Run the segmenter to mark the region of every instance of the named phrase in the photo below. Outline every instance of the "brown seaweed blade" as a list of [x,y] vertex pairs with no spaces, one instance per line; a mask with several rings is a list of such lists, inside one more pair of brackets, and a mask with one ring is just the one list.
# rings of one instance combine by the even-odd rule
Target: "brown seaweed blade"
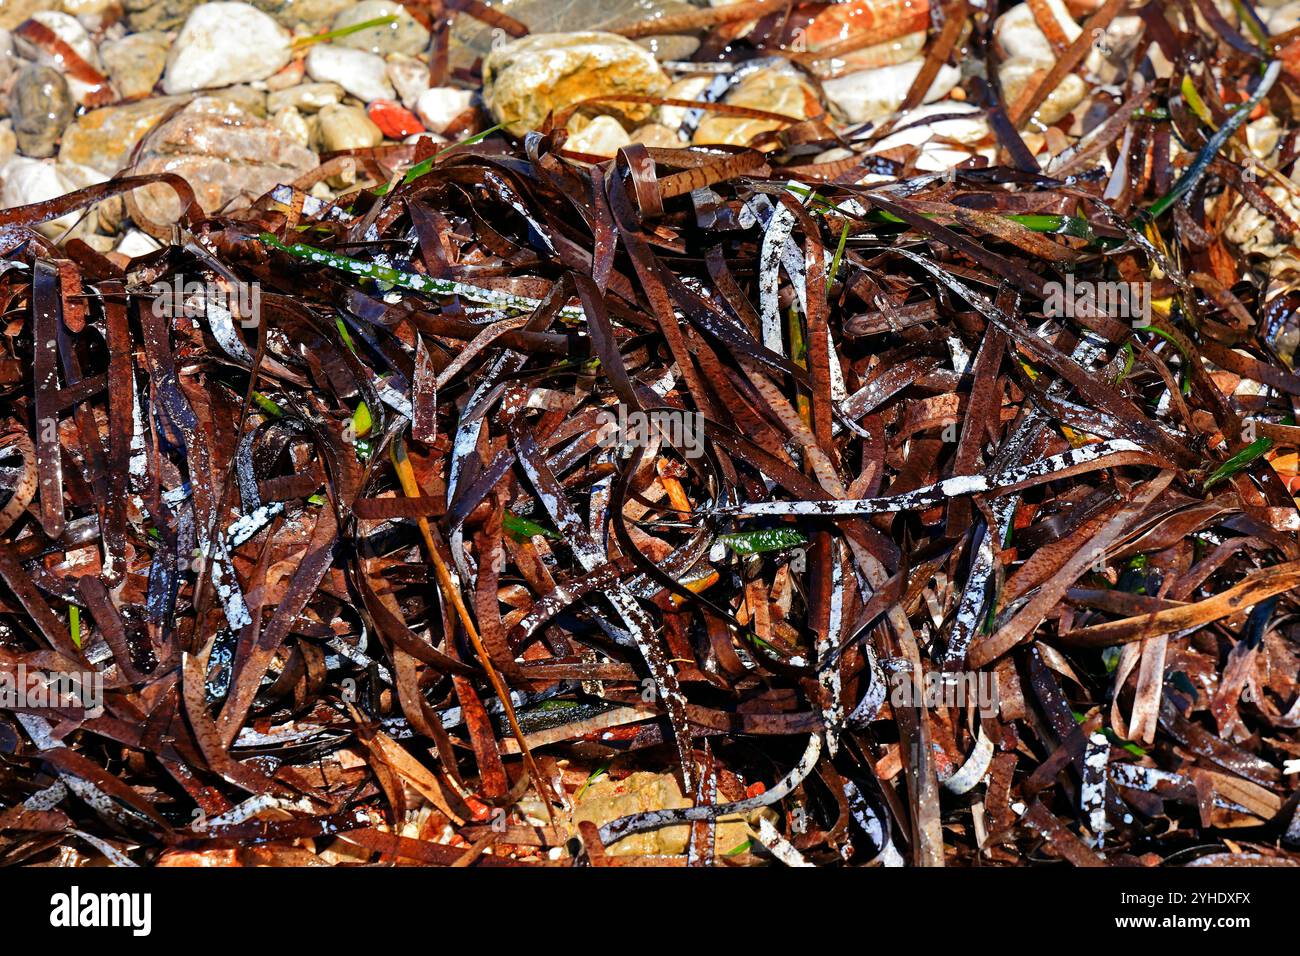
[[[0,862],[47,862],[60,852],[137,863],[687,866],[718,864],[988,866],[1060,861],[1076,866],[1300,862],[1286,767],[1298,754],[1300,518],[1291,494],[1299,381],[1275,348],[1296,317],[1225,238],[1230,209],[1263,216],[1285,242],[1296,232],[1286,198],[1248,169],[1237,102],[1296,124],[1245,24],[1198,0],[1204,34],[1174,28],[1173,14],[1144,7],[1137,56],[1158,45],[1177,78],[1122,82],[1092,104],[1091,131],[1039,130],[1033,118],[1126,5],[1107,0],[1072,41],[1045,2],[1029,9],[1057,58],[1010,104],[968,81],[1008,165],[973,160],[945,175],[917,173],[915,147],[866,154],[887,135],[915,131],[913,116],[835,137],[828,114],[796,119],[723,102],[702,109],[779,126],[757,149],[624,147],[608,162],[564,151],[566,114],[518,144],[500,134],[438,153],[404,145],[346,157],[234,214],[205,216],[179,176],[125,177],[0,215],[0,303],[9,324],[0,359],[0,674],[82,672],[102,682],[102,711],[56,697],[0,709],[8,773],[0,778]],[[182,200],[176,243],[127,264],[45,238],[34,227],[160,181]],[[861,35],[812,53],[780,46],[805,13],[761,1],[628,24],[627,37],[702,30],[706,41],[807,65],[869,46]],[[944,64],[985,51],[989,11],[957,0],[942,9],[904,108],[918,108]],[[449,18],[467,14],[516,36],[528,27],[480,3],[410,5],[439,34],[431,74],[443,79]],[[345,159],[375,178],[335,205],[309,204],[304,188],[340,170]],[[212,293],[189,309],[161,293],[189,281]],[[1099,295],[1116,284],[1139,292],[1137,314]],[[621,104],[686,109],[693,100],[628,95]],[[257,287],[258,311],[225,294]],[[601,111],[620,102],[599,96],[573,108]]]

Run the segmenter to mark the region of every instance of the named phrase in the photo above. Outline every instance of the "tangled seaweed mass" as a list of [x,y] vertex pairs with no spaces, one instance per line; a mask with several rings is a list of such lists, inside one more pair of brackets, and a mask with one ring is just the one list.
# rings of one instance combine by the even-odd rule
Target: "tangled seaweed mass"
[[[139,170],[0,214],[0,858],[0,864],[295,865],[1293,866],[1300,862],[1300,741],[1296,375],[1300,125],[1300,20],[1257,3],[904,4],[923,40],[886,115],[852,117],[834,64],[899,35],[880,1],[828,8],[862,36],[825,21],[824,9],[763,1],[685,11],[619,29],[621,36],[695,35],[698,92],[605,93],[548,108],[534,129],[505,107],[507,53],[468,68],[497,83],[453,146],[428,139],[340,151],[250,202],[206,210],[182,174]],[[48,228],[118,199],[163,246],[128,257]],[[776,64],[806,85],[817,105],[797,117],[727,99],[746,76]],[[527,25],[473,1],[436,6],[430,62],[445,72],[449,22],[527,35]],[[681,143],[650,145],[625,135],[649,114]],[[607,154],[573,143],[596,123],[624,138]],[[710,122],[746,128],[744,144],[691,136]],[[347,165],[354,185],[323,197],[313,187]]]

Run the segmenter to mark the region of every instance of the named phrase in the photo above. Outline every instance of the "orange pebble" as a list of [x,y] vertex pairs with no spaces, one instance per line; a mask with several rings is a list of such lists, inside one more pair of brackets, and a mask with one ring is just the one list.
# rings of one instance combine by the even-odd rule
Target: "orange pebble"
[[472,795],[467,794],[464,798],[465,803],[471,811],[472,819],[476,821],[481,821],[490,817],[490,810],[489,806],[476,798]]
[[1276,57],[1282,61],[1284,71],[1294,77],[1300,77],[1300,38],[1295,38],[1276,52]]
[[870,34],[872,43],[886,42],[911,33],[926,30],[929,24],[929,0],[846,0],[842,3],[832,3],[818,14],[805,30],[805,39],[809,49],[816,50],[857,37]]
[[402,139],[410,135],[425,131],[425,128],[417,117],[411,112],[391,101],[377,100],[368,106],[367,111],[370,118],[380,129],[387,139]]
[[237,847],[205,850],[166,850],[156,863],[156,867],[240,867]]
[[1270,457],[1270,462],[1274,469],[1280,474],[1284,476],[1293,476],[1300,472],[1300,457],[1295,453],[1286,453]]

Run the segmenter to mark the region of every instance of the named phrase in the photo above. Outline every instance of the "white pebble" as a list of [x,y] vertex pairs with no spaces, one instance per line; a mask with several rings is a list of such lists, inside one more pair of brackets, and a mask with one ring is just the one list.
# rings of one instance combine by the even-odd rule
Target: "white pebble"
[[435,133],[443,133],[452,121],[471,106],[473,98],[471,91],[445,87],[437,87],[425,90],[417,99],[416,110],[417,114],[428,130]]
[[246,3],[221,2],[201,4],[191,12],[170,51],[163,79],[164,93],[174,94],[264,80],[283,68],[291,58],[291,35],[272,18]]
[[380,99],[394,99],[395,92],[387,76],[386,64],[382,58],[369,52],[322,42],[312,47],[306,59],[307,73],[317,82],[335,82],[348,93],[368,104]]

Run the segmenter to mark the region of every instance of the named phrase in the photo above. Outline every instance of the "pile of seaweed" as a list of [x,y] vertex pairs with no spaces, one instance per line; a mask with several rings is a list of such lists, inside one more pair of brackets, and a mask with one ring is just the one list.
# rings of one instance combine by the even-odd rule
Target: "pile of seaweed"
[[[1206,218],[1207,201],[1235,190],[1284,227],[1285,214],[1241,171],[1240,122],[1263,104],[1294,124],[1279,70],[1213,36],[1166,38],[1178,81],[1135,82],[1107,119],[1043,173],[1000,106],[991,108],[1001,161],[917,174],[907,150],[862,154],[885,127],[842,141],[820,124],[794,124],[767,149],[626,147],[604,164],[566,154],[561,124],[517,142],[492,133],[394,169],[372,154],[373,184],[328,204],[284,185],[240,213],[202,217],[184,180],[166,174],[117,180],[0,215],[0,675],[25,693],[0,700],[0,863],[576,865],[1027,865],[1295,865],[1300,823],[1286,768],[1299,756],[1300,516],[1278,467],[1300,440],[1294,416],[1300,381],[1272,349],[1294,316]],[[146,185],[174,189],[185,211],[171,245],[123,264],[76,241],[56,246],[32,227]],[[1189,106],[1182,79],[1210,48],[1214,75],[1252,75],[1246,107]],[[810,158],[837,144],[854,155],[820,164]]]

